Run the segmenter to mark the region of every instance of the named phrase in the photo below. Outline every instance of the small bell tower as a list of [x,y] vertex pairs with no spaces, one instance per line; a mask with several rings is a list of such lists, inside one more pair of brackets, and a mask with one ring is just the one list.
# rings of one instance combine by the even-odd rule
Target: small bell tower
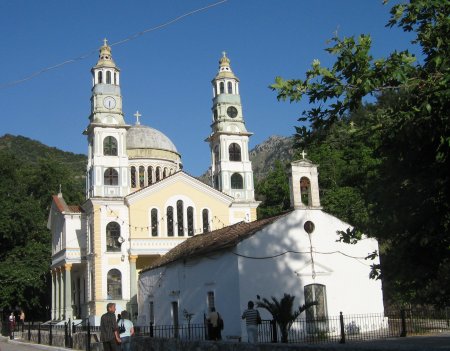
[[301,160],[293,161],[291,164],[291,171],[289,177],[290,192],[291,206],[295,209],[322,209],[320,202],[318,178],[318,165],[314,164],[309,160],[305,158],[306,154],[303,150]]
[[236,201],[255,202],[252,165],[249,156],[249,138],[252,134],[246,130],[241,102],[239,86],[239,80],[231,70],[230,61],[224,51],[219,63],[219,71],[212,81],[213,91],[212,122],[212,134],[205,140],[210,143],[211,157],[211,181],[213,187],[233,197]]
[[120,88],[120,70],[113,61],[111,54],[111,48],[104,38],[104,43],[99,50],[99,58],[97,64],[91,69],[92,81],[91,112],[89,118],[89,124],[84,133],[88,139],[88,157],[86,191],[86,197],[111,197],[124,196],[129,193],[128,158],[126,151],[126,132],[130,126],[125,123],[122,108],[122,98]]

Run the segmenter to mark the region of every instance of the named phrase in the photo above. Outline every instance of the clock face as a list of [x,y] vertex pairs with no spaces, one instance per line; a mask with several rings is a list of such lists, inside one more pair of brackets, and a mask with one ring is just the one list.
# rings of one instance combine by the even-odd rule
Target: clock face
[[109,97],[104,98],[103,103],[103,104],[107,109],[111,109],[115,108],[116,104],[115,98],[107,96]]
[[238,115],[238,111],[237,110],[234,106],[231,106],[227,108],[227,115],[232,118],[234,118]]

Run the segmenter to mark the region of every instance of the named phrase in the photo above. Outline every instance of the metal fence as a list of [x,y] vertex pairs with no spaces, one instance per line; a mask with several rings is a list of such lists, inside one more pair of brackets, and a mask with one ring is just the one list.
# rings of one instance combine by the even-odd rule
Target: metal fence
[[[288,334],[287,343],[345,343],[355,341],[372,340],[393,337],[405,337],[409,335],[414,335],[445,331],[450,331],[450,309],[438,311],[434,310],[403,309],[382,314],[362,314],[333,316],[319,319],[310,319],[302,318],[294,321]],[[99,327],[90,325],[89,320],[85,319],[80,323],[64,323],[64,325],[56,325],[52,323],[30,323],[20,326],[17,331],[22,331],[22,337],[31,341],[52,345],[55,337],[68,348],[73,348],[73,340],[76,335],[83,335],[86,341],[85,350],[90,351],[92,339],[91,335],[99,332]],[[153,338],[158,338],[192,340],[207,340],[209,335],[207,323],[194,324],[135,326],[135,332],[136,336],[147,336]],[[281,343],[281,332],[279,326],[272,320],[264,320],[258,327],[258,342],[263,343]]]

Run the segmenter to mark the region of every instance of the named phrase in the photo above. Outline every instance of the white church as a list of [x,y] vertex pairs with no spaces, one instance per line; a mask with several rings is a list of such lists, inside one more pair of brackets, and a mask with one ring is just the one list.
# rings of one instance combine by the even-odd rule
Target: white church
[[[171,325],[188,324],[180,310],[193,316],[189,323],[203,323],[204,318],[213,307],[219,312],[224,321],[223,339],[239,337],[243,340],[247,339],[245,322],[240,318],[249,301],[257,302],[257,296],[269,299],[273,296],[279,299],[286,293],[296,296],[297,307],[306,302],[318,301],[318,305],[304,313],[311,320],[325,320],[342,312],[346,315],[371,313],[384,314],[381,281],[368,279],[373,261],[364,260],[368,253],[378,250],[377,240],[365,238],[354,245],[337,242],[337,231],[345,231],[350,225],[323,211],[320,204],[317,166],[305,158],[291,164],[290,180],[291,210],[275,217],[249,222],[242,222],[211,232],[198,235],[183,242],[140,273],[138,299],[140,324]],[[316,331],[340,333],[337,327],[309,324],[310,332]],[[261,317],[265,319],[273,319],[267,311],[260,309]],[[362,330],[377,329],[379,325],[357,326]]]

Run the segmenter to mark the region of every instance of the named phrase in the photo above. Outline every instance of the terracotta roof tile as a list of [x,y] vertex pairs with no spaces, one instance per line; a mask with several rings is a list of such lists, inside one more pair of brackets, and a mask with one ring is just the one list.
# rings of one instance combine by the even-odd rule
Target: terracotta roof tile
[[252,222],[241,222],[211,232],[193,236],[178,245],[163,256],[155,261],[151,266],[142,270],[141,273],[152,269],[157,268],[182,259],[197,257],[216,252],[235,246],[241,241],[249,237],[280,218],[290,213],[290,211],[280,215]]

